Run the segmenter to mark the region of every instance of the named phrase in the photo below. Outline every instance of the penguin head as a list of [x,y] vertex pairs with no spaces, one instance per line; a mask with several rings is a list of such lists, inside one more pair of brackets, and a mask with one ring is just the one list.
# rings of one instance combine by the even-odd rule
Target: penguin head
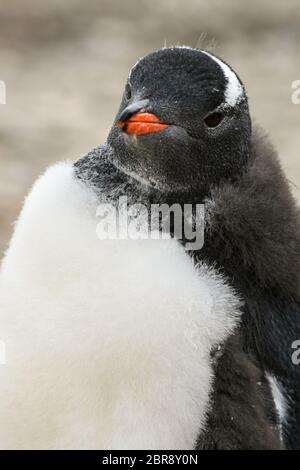
[[204,195],[208,194],[211,187],[218,185],[222,181],[234,181],[242,174],[248,162],[250,151],[251,123],[247,98],[244,87],[237,75],[226,63],[206,51],[184,47],[162,49],[152,53],[139,60],[131,70],[126,84],[120,108],[108,138],[108,144],[113,148],[113,161],[119,169],[148,185],[164,191],[195,191]]

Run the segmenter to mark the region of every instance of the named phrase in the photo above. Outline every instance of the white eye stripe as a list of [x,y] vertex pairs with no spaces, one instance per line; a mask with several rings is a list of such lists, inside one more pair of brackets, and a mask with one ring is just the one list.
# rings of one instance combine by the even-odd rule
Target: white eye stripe
[[[234,71],[226,64],[220,59],[211,54],[204,50],[199,51],[207,55],[219,65],[223,72],[225,79],[226,77],[227,85],[225,91],[225,101],[229,106],[234,107],[244,94],[244,90],[243,87]],[[136,67],[143,57],[140,57],[131,69],[129,73],[129,81],[133,70]],[[176,46],[175,49],[178,48],[196,50],[191,47],[187,46]]]
[[229,66],[219,59],[213,55],[206,51],[202,50],[200,51],[205,54],[215,61],[221,68],[225,77],[227,81],[227,85],[225,91],[225,102],[230,106],[234,107],[239,100],[244,94],[243,88],[240,82],[235,73],[231,70]]

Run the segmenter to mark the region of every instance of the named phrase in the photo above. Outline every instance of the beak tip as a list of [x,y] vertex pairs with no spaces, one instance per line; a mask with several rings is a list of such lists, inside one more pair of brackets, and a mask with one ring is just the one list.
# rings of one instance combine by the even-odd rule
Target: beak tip
[[142,100],[134,102],[130,104],[124,109],[121,112],[118,118],[118,122],[123,122],[129,119],[134,115],[141,111],[146,109],[146,108],[149,104],[149,99],[144,99],[146,100]]
[[160,120],[154,113],[147,111],[147,107],[149,104],[149,100],[142,100],[131,104],[124,109],[120,114],[117,121],[116,126],[121,129],[127,134],[132,135],[143,135],[148,134],[159,131],[170,126],[166,123],[160,121]]

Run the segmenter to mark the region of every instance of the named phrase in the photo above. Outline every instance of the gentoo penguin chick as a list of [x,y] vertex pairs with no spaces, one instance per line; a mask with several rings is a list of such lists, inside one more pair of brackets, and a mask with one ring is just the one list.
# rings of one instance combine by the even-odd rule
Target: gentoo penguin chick
[[[193,259],[217,267],[239,294],[244,302],[241,333],[243,350],[252,355],[270,383],[273,392],[284,443],[287,448],[300,448],[300,367],[292,361],[294,342],[300,338],[299,280],[300,266],[300,234],[299,213],[275,152],[261,131],[252,127],[245,88],[236,73],[220,59],[205,51],[183,47],[160,50],[141,59],[130,72],[120,109],[108,138],[108,144],[113,164],[130,177],[143,183],[149,190],[148,200],[180,204],[206,202],[206,223],[203,249],[189,252]],[[145,126],[144,119],[152,121]],[[89,178],[96,181],[95,173]]]
[[[0,448],[184,449],[201,448],[276,448],[280,446],[267,388],[259,384],[263,369],[274,375],[277,362],[273,357],[274,367],[267,367],[267,349],[263,355],[260,343],[255,347],[266,310],[257,311],[255,319],[250,311],[249,293],[257,293],[253,300],[262,299],[268,284],[259,282],[265,273],[252,267],[259,257],[264,268],[263,252],[249,258],[247,237],[229,233],[233,240],[226,238],[230,217],[243,234],[247,212],[235,211],[227,218],[228,201],[222,206],[226,194],[245,186],[263,166],[264,159],[270,159],[273,173],[281,176],[273,156],[259,150],[251,136],[251,122],[244,88],[236,74],[223,62],[205,51],[183,48],[171,48],[152,53],[141,60],[131,70],[120,108],[106,144],[97,148],[75,163],[61,163],[49,169],[35,184],[26,200],[1,268],[0,281],[0,337],[6,346],[7,364],[0,368]],[[172,232],[164,239],[103,239],[96,229],[98,204],[116,204],[124,194],[130,203],[167,204],[206,203],[205,247],[189,254],[184,249],[185,240],[177,240]],[[241,348],[236,329],[241,308],[244,312]],[[286,197],[290,210],[284,217],[294,214],[291,199]],[[266,169],[259,173],[263,184],[269,175]],[[283,188],[283,196],[288,196],[284,181],[277,177]],[[250,351],[257,355],[257,365],[252,363]],[[249,234],[258,244],[254,233]],[[254,319],[259,329],[254,330]]]

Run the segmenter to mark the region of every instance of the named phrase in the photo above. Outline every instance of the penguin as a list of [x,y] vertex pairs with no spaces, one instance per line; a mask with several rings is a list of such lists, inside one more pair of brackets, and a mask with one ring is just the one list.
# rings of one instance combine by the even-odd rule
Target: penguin
[[[287,365],[288,324],[297,325],[296,288],[297,212],[273,150],[253,132],[245,88],[236,73],[223,61],[204,50],[177,47],[159,50],[140,59],[130,71],[119,110],[105,144],[97,147],[75,162],[63,162],[51,167],[37,180],[25,201],[0,270],[0,337],[6,349],[6,365],[0,368],[0,448],[7,449],[276,449],[297,442],[297,407],[289,406],[284,417],[277,414],[271,392],[281,387],[283,398],[295,404],[297,373],[291,366],[283,372],[283,364]],[[115,207],[125,194],[130,204],[205,204],[204,244],[201,249],[186,251],[186,240],[175,238],[172,225],[167,236],[144,239],[105,239],[97,221],[100,207]],[[291,263],[289,267],[278,253],[280,242],[278,233],[282,220],[287,229],[283,235],[282,251]],[[278,352],[277,339],[285,336]]]
[[[244,302],[242,309],[241,344],[244,352],[253,358],[272,391],[283,444],[287,449],[300,449],[300,369],[297,361],[293,361],[294,346],[300,337],[299,279],[300,267],[300,233],[299,212],[275,150],[262,130],[252,124],[246,90],[240,78],[228,64],[208,51],[184,47],[176,47],[155,52],[140,60],[130,72],[117,120],[108,137],[108,143],[113,151],[112,160],[117,167],[131,177],[141,180],[152,192],[150,199],[179,204],[204,202],[206,219],[204,245],[201,250],[189,251],[194,260],[215,266],[222,273]],[[216,379],[222,381],[223,368],[219,366]],[[147,128],[143,123],[145,116],[152,124]],[[212,437],[215,448],[220,444]],[[216,408],[225,410],[220,403]]]

